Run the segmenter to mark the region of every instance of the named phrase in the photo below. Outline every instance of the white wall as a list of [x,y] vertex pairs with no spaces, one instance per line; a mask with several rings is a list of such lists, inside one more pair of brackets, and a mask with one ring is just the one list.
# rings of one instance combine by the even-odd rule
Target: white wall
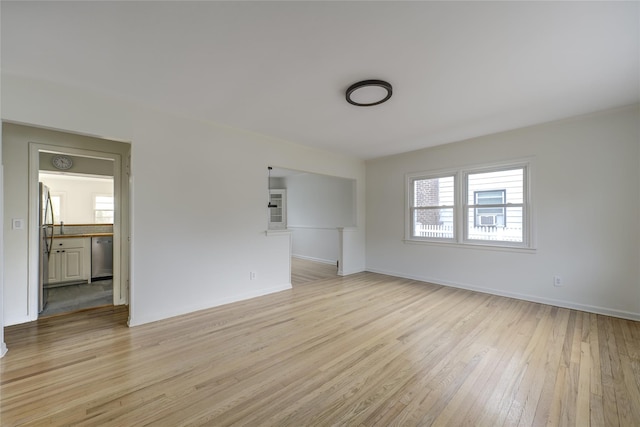
[[334,264],[340,257],[339,235],[337,227],[347,227],[355,225],[356,212],[355,203],[355,180],[315,174],[306,173],[287,176],[284,180],[284,184],[287,190],[287,201],[288,227],[292,230],[293,256]]
[[54,175],[40,173],[40,181],[49,187],[52,194],[61,196],[60,216],[55,218],[56,223],[62,221],[66,224],[91,224],[95,223],[94,212],[94,195],[109,195],[113,196],[113,178],[98,178],[63,175]]
[[[213,124],[195,121],[115,99],[109,99],[87,92],[3,73],[2,119],[132,142],[132,269],[130,324],[136,325],[282,289],[289,288],[289,235],[266,236],[266,183],[267,165],[274,164],[288,168],[355,179],[358,187],[357,244],[349,259],[355,271],[364,269],[364,162]],[[17,269],[22,270],[26,254],[16,254]],[[17,280],[4,288],[24,286],[20,275]],[[5,309],[13,303],[5,294]],[[249,280],[249,271],[256,272],[256,280]],[[5,192],[11,192],[11,185],[5,185]]]
[[336,177],[307,173],[285,177],[285,183],[288,195],[288,219],[290,225],[301,226],[341,227],[355,225],[354,186],[354,181]]
[[290,227],[292,234],[292,255],[295,257],[335,265],[340,258],[340,236],[337,228],[326,228],[309,226],[307,227]]
[[[422,280],[625,317],[640,319],[640,277],[638,268],[640,253],[640,155],[639,110],[635,106],[474,139],[367,162],[367,227],[366,240],[367,270]],[[452,168],[508,160],[526,156],[534,156],[533,187],[533,203],[537,249],[534,254],[429,244],[403,243],[405,216],[405,173]],[[553,275],[560,275],[565,283],[564,287],[553,287]]]

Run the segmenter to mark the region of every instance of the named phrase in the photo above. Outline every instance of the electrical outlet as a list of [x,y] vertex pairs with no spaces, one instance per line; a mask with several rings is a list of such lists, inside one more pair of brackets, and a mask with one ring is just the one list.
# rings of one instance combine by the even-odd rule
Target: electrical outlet
[[251,279],[249,280],[255,280],[256,278],[256,273],[254,272],[250,272],[249,278]]
[[553,276],[553,285],[556,287],[562,287],[564,284],[561,277],[556,275],[557,276]]
[[24,229],[24,220],[22,219],[12,219],[12,229]]

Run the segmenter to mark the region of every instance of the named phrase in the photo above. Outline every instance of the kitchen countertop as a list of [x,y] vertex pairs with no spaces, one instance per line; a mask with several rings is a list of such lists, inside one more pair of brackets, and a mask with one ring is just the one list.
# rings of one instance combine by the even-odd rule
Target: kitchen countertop
[[58,234],[53,236],[54,239],[67,238],[73,238],[94,237],[102,237],[113,236],[113,233],[85,233],[81,234],[68,234],[60,235]]

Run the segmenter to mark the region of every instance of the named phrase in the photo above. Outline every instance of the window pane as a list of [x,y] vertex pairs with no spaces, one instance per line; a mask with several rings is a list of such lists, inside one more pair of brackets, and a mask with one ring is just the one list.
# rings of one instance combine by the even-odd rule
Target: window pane
[[[524,171],[523,167],[516,169],[470,174],[467,177],[467,200],[469,205],[478,204],[482,204],[523,203]],[[507,200],[498,200],[503,198]]]
[[450,239],[454,239],[453,208],[417,208],[413,210],[412,227],[412,237],[443,238]]
[[476,204],[503,204],[505,201],[505,190],[496,190],[494,191],[476,191],[475,194]]
[[59,223],[62,220],[61,215],[61,196],[57,195],[50,195],[53,208],[54,220]]
[[528,163],[515,163],[501,167],[497,165],[480,169],[449,171],[447,176],[438,176],[438,172],[430,173],[411,174],[406,182],[408,193],[408,217],[404,237],[409,240],[439,241],[443,243],[456,242],[460,244],[473,243],[480,245],[511,247],[531,247],[529,239],[532,235],[528,221],[529,203],[528,189],[526,185],[530,172]]
[[454,176],[449,176],[447,177],[424,179],[417,179],[413,181],[413,202],[415,207],[421,207],[452,206],[454,203]]
[[481,209],[469,208],[467,222],[467,239],[472,240],[499,241],[508,242],[523,242],[523,209],[520,207],[508,207],[506,210],[505,226],[498,225],[499,217],[491,215],[485,215],[481,217],[474,217],[474,213]]
[[[474,212],[475,217],[474,226],[499,226],[504,227],[506,224],[505,211],[505,207],[501,207],[493,206],[494,207],[480,208],[476,208]],[[475,191],[474,193],[475,205],[488,205],[505,204],[505,190],[490,190],[488,191]]]
[[94,199],[94,218],[96,223],[114,223],[114,201],[113,196],[109,195],[96,195]]
[[109,209],[113,209],[113,197],[111,196],[96,196],[95,199],[95,209],[103,209],[107,210]]

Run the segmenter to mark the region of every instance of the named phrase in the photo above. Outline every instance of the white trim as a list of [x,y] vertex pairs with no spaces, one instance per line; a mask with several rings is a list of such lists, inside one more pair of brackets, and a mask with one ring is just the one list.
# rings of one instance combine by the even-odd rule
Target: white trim
[[346,276],[354,274],[361,273],[366,271],[366,269],[360,269],[346,270],[342,270],[342,269],[336,274],[339,276]]
[[366,271],[381,274],[425,282],[438,285],[468,290],[493,295],[505,297],[564,308],[604,315],[636,321],[640,321],[640,313],[629,312],[627,311],[576,303],[569,301],[559,300],[541,297],[525,294],[475,286],[467,284],[445,281],[440,279],[423,276],[411,275],[398,272],[376,269],[366,268]]
[[114,205],[115,209],[113,229],[114,250],[113,259],[113,301],[114,305],[128,304],[128,295],[122,292],[122,283],[128,276],[125,258],[130,255],[123,249],[122,242],[126,237],[123,233],[127,226],[129,208],[121,182],[125,177],[122,168],[122,155],[114,152],[105,152],[48,143],[41,143],[30,141],[29,145],[29,206],[28,217],[29,247],[28,295],[27,299],[28,303],[26,321],[38,320],[38,278],[39,248],[38,211],[39,155],[40,151],[86,156],[114,161],[113,179],[114,185]]
[[340,228],[338,227],[323,227],[313,226],[295,225],[288,225],[287,228],[290,229],[308,229],[327,230],[337,230]]
[[108,175],[99,175],[83,173],[69,172],[52,171],[40,170],[38,175],[42,176],[73,181],[94,181],[101,182],[105,180],[113,180],[113,177]]
[[[536,247],[535,219],[533,213],[533,187],[532,183],[535,167],[535,158],[531,156],[497,162],[439,170],[405,173],[405,190],[405,233],[403,241],[407,243],[442,244],[460,247],[470,246],[475,247],[505,249],[511,251],[535,251]],[[468,206],[466,198],[467,192],[467,179],[470,174],[484,173],[519,168],[523,168],[523,198],[522,214],[524,228],[522,242],[512,242],[468,239]],[[434,179],[453,176],[454,180],[454,206],[443,206],[453,210],[454,235],[452,239],[446,238],[414,237],[412,231],[412,211],[414,207],[413,192],[413,182],[418,179]]]
[[[405,241],[412,240],[417,240],[412,235],[412,209],[414,204],[413,195],[413,181],[420,179],[432,179],[449,177],[453,177],[454,183],[454,204],[451,206],[444,206],[452,209],[453,214],[454,232],[453,238],[441,238],[437,240],[433,239],[429,240],[431,242],[437,241],[442,242],[457,243],[459,226],[458,213],[456,207],[460,204],[458,187],[459,173],[459,169],[441,169],[441,170],[405,173],[405,213],[404,217],[405,223]],[[419,241],[424,239],[417,239]]]
[[528,248],[520,246],[496,245],[488,245],[483,243],[483,241],[465,243],[451,242],[447,241],[425,240],[413,239],[409,240],[405,239],[402,241],[407,244],[425,245],[429,245],[470,249],[489,250],[507,252],[534,254],[537,252],[537,248]]
[[341,232],[353,233],[358,231],[358,227],[353,226],[351,227],[337,227],[336,229]]
[[5,319],[4,300],[4,291],[5,285],[4,276],[5,266],[4,268],[5,246],[4,223],[4,166],[2,158],[2,135],[0,132],[0,224],[3,224],[0,227],[0,358],[2,358],[8,351],[6,344],[4,341],[4,334],[6,323]]
[[[531,232],[530,217],[531,195],[531,190],[529,184],[532,171],[532,160],[519,160],[512,163],[503,163],[495,165],[489,165],[461,170],[461,183],[462,191],[460,208],[462,213],[462,240],[458,243],[467,244],[482,244],[487,246],[510,247],[516,247],[528,249],[532,248],[530,240]],[[469,224],[468,212],[470,208],[474,208],[476,205],[468,205],[468,198],[469,194],[468,181],[470,175],[505,171],[516,169],[523,169],[523,202],[519,204],[512,204],[513,207],[521,207],[522,211],[522,223],[524,227],[522,238],[523,242],[507,242],[501,241],[497,242],[468,238],[469,230],[468,228]],[[510,206],[505,200],[505,210]]]
[[331,265],[335,265],[337,260],[330,260],[318,258],[302,255],[296,254],[292,254],[293,259],[294,258],[307,260],[317,262]]

